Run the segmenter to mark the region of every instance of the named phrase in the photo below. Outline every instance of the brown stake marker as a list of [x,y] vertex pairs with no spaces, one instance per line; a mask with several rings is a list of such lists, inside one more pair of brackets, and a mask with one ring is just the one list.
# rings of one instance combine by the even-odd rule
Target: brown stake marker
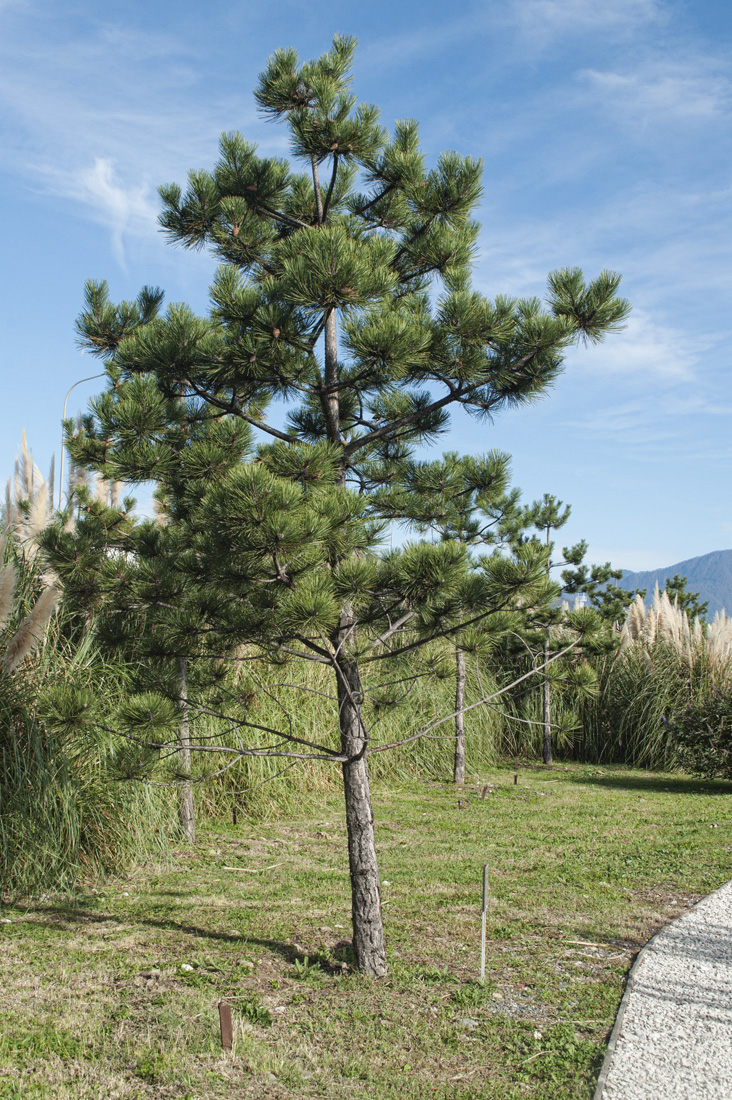
[[233,1034],[233,1027],[232,1022],[231,1007],[222,1000],[219,1003],[220,1031],[222,1048],[228,1050],[232,1050]]

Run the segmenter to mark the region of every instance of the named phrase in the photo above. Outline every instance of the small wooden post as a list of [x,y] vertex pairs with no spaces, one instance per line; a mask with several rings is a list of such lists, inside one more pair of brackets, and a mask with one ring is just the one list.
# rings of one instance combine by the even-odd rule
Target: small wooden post
[[518,761],[517,757],[514,761],[514,785],[517,785],[518,777]]
[[233,1028],[231,1011],[231,1007],[222,1000],[219,1003],[220,1031],[222,1048],[225,1050],[231,1050],[233,1041]]

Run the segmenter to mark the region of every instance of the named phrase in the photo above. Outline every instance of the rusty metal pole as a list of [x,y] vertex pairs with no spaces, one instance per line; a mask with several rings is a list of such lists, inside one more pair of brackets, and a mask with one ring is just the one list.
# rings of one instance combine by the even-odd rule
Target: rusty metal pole
[[233,1042],[233,1028],[231,1011],[231,1007],[222,1000],[218,1004],[219,1011],[221,1040],[222,1048],[226,1050],[231,1050]]

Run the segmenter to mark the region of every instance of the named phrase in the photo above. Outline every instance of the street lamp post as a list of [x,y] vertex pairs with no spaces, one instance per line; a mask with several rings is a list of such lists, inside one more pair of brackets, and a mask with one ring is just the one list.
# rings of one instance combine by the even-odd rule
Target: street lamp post
[[[62,425],[66,418],[67,402],[70,394],[75,387],[85,382],[104,377],[104,373],[100,373],[77,381],[70,387],[66,394],[64,401],[62,419]],[[60,510],[62,505],[63,481],[64,459],[64,437],[62,433],[61,448],[60,475],[59,478],[59,502],[58,506]]]

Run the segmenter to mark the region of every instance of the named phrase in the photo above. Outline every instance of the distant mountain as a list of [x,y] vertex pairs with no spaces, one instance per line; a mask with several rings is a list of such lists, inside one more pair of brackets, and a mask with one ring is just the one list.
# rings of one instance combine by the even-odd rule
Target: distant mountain
[[667,567],[649,571],[638,572],[624,571],[620,583],[624,589],[646,588],[646,603],[652,598],[654,587],[657,581],[660,589],[664,589],[666,579],[678,574],[687,578],[687,589],[692,592],[698,592],[701,601],[709,601],[708,617],[712,618],[716,611],[726,610],[732,615],[732,549],[711,553],[683,561]]

